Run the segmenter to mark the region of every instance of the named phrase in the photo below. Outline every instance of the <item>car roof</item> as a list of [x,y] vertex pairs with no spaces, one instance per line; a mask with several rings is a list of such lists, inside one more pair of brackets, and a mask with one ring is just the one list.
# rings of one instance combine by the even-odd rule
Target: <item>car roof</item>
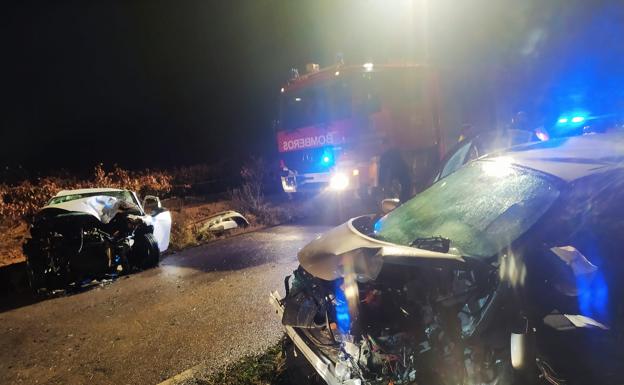
[[564,138],[559,138],[546,141],[516,146],[504,151],[486,156],[482,159],[492,161],[503,160],[507,163],[532,169],[555,176],[567,182],[571,182],[584,177],[618,168],[624,168],[624,131],[619,130],[613,132]]
[[101,193],[108,192],[113,192],[126,191],[126,190],[115,188],[83,188],[85,189],[63,190],[61,191],[56,194],[55,197],[59,197],[68,195],[81,194],[85,194],[103,192]]

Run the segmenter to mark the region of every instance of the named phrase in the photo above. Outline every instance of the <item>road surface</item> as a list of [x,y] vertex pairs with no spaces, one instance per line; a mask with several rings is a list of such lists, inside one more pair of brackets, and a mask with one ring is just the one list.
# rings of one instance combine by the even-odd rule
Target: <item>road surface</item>
[[291,225],[275,227],[219,241],[171,255],[162,261],[160,267],[122,278],[110,284],[83,292],[10,309],[0,313],[0,384],[155,384],[192,367],[210,369],[238,359],[245,355],[262,351],[279,339],[282,329],[268,303],[268,292],[278,289],[283,293],[283,278],[297,266],[296,253],[300,248],[327,228],[320,226],[303,226]]

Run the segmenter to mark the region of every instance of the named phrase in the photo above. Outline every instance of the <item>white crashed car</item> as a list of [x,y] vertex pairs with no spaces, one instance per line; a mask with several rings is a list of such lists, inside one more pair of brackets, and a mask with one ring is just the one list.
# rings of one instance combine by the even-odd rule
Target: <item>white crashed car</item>
[[41,289],[59,289],[86,279],[101,278],[135,270],[148,268],[158,265],[160,254],[168,248],[171,226],[171,213],[162,207],[159,198],[152,196],[146,196],[141,204],[136,193],[128,190],[108,188],[89,188],[91,189],[64,190],[56,194],[36,215],[30,230],[32,236],[25,243],[23,247],[27,260],[27,270],[31,287],[37,291]]

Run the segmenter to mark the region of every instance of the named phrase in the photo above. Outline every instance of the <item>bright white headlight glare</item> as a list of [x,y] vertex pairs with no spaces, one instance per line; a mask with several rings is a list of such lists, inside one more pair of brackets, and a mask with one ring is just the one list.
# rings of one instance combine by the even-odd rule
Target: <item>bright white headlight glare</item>
[[349,184],[349,180],[348,176],[343,173],[336,173],[330,177],[329,188],[332,190],[334,190],[338,191],[343,190],[347,188]]

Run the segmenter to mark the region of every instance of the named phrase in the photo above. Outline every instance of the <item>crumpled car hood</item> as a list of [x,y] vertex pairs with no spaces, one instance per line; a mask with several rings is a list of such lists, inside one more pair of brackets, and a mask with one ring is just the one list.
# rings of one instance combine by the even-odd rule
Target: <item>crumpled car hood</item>
[[307,272],[319,278],[330,281],[343,277],[346,273],[351,272],[355,273],[357,281],[363,281],[374,280],[378,275],[385,260],[392,259],[406,261],[428,259],[460,262],[464,262],[463,258],[456,255],[425,250],[386,242],[372,238],[358,231],[355,225],[359,222],[370,221],[370,215],[352,219],[322,235],[305,246],[298,254],[299,263]]
[[95,196],[87,197],[45,206],[40,210],[43,211],[49,209],[59,209],[71,212],[79,212],[92,215],[104,224],[108,223],[120,210],[120,206],[122,201],[114,197],[102,195]]

